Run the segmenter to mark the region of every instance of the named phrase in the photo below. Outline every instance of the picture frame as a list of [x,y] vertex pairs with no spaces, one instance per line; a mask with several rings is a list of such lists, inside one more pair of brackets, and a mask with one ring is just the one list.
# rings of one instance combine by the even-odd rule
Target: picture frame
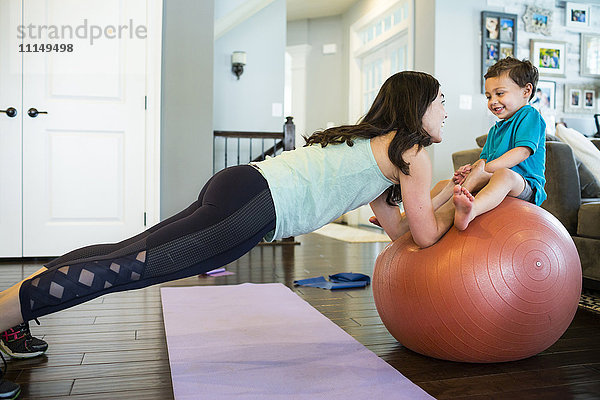
[[543,75],[557,77],[565,77],[566,69],[566,42],[560,41],[531,39],[530,44],[530,59],[533,65],[537,67],[540,75]]
[[487,71],[487,69],[501,59],[508,57],[515,57],[517,46],[517,15],[505,13],[488,11],[482,11],[481,16],[481,31],[482,35],[481,58],[481,79],[482,94],[484,91],[484,81],[483,77]]
[[522,18],[525,24],[525,31],[529,32],[538,33],[545,35],[551,35],[552,26],[553,22],[553,10],[547,9],[531,6],[527,6],[526,10]]
[[569,98],[568,96],[569,102],[569,107],[572,108],[576,108],[578,109],[582,107],[581,102],[581,92],[583,92],[579,89],[578,89],[573,88],[569,89]]
[[565,25],[568,29],[583,30],[589,29],[591,25],[590,19],[591,17],[591,6],[587,4],[571,2],[567,2],[565,6],[565,15],[566,19],[565,21]]
[[598,88],[591,85],[587,85],[583,86],[579,85],[566,84],[565,88],[564,113],[593,114],[597,112],[598,108]]
[[581,35],[581,47],[580,70],[581,76],[592,77],[600,77],[600,34],[592,34],[586,33]]
[[587,89],[583,90],[582,105],[583,108],[586,109],[592,110],[592,111],[596,109],[596,90]]
[[530,100],[529,104],[535,108],[539,111],[543,109],[547,109],[556,110],[556,82],[547,80],[539,80],[536,88],[536,92],[534,98]]

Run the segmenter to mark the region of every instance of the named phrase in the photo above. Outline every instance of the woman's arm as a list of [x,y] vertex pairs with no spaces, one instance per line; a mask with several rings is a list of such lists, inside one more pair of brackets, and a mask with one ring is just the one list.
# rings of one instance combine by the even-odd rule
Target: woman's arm
[[370,203],[370,206],[375,216],[377,223],[375,224],[380,226],[393,241],[409,231],[408,221],[406,219],[404,213],[401,213],[399,207],[394,205],[394,206],[388,204],[386,200],[388,191],[387,190]]
[[[406,218],[405,213],[401,213],[398,206],[392,206],[388,204],[386,200],[387,196],[387,190],[376,199],[369,204],[375,215],[370,222],[383,228],[390,238],[397,238],[409,231],[408,221]],[[445,204],[452,197],[454,184],[451,180],[445,180],[437,183],[430,193],[431,200],[435,211]]]
[[430,192],[429,188],[431,184],[431,164],[427,152],[423,150],[417,152],[416,147],[405,154],[405,160],[410,163],[410,176],[399,173],[403,203],[406,212],[402,214],[397,206],[390,206],[386,201],[386,191],[370,204],[379,224],[391,238],[395,240],[410,230],[416,244],[420,247],[427,247],[437,242],[446,231],[452,226],[454,214],[454,207],[451,198],[454,186],[451,181],[443,181],[439,183]]
[[410,164],[410,175],[399,174],[403,202],[407,223],[416,244],[422,248],[431,246],[439,240],[448,230],[452,226],[454,217],[454,208],[453,203],[449,201],[451,194],[449,182],[436,200],[431,200],[429,188],[431,184],[432,174],[431,162],[427,153],[424,149],[417,151],[415,147],[405,153],[405,160]]

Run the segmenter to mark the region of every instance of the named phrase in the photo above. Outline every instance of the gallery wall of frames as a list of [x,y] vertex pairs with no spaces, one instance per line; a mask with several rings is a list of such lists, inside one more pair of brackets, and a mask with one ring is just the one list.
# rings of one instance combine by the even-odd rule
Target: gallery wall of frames
[[481,14],[481,68],[483,76],[489,67],[500,59],[509,56],[530,60],[539,70],[540,78],[535,97],[531,101],[532,106],[538,108],[542,114],[558,121],[562,116],[589,118],[590,114],[600,114],[600,5],[561,1],[537,2],[522,2],[511,7],[504,7],[503,11],[514,12],[497,12],[493,10],[484,10]]

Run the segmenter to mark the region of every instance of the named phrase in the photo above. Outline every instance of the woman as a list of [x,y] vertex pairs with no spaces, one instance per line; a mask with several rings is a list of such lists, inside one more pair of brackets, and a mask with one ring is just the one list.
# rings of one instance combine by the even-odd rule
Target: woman
[[[0,331],[25,321],[73,306],[107,293],[138,288],[199,274],[232,262],[250,250],[264,237],[270,240],[311,232],[354,208],[370,203],[378,221],[393,240],[410,230],[417,245],[425,248],[436,242],[450,227],[453,221],[452,186],[450,181],[430,195],[432,167],[424,147],[440,141],[446,114],[439,82],[429,74],[406,71],[395,74],[384,83],[371,108],[359,124],[330,128],[307,137],[307,146],[258,163],[228,168],[214,175],[202,190],[197,201],[185,210],[138,235],[119,243],[90,246],[73,251],[51,262],[31,276],[0,294]],[[404,203],[405,215],[401,215],[397,206],[398,200]]]

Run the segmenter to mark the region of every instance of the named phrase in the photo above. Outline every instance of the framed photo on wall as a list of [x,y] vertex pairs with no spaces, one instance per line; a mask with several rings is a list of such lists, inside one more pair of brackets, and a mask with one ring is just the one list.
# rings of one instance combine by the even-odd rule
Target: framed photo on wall
[[482,11],[481,17],[482,19],[481,26],[482,38],[482,60],[481,64],[482,88],[482,93],[484,90],[484,83],[483,76],[487,71],[487,69],[499,60],[503,58],[515,56],[517,47],[517,15],[497,12],[486,11]]
[[583,76],[596,77],[600,77],[600,34],[581,34],[581,56],[580,60],[581,66],[580,74]]
[[591,6],[587,4],[578,3],[572,2],[567,2],[565,7],[566,9],[566,17],[565,26],[570,29],[585,30],[590,28],[590,14]]
[[585,86],[566,84],[565,87],[565,93],[564,112],[569,113],[590,114],[594,114],[598,108],[598,100],[597,96],[598,92],[597,88],[592,85]]
[[530,59],[534,66],[538,68],[540,75],[543,75],[559,77],[564,77],[566,69],[566,42],[558,41],[531,39],[530,46]]
[[546,35],[551,35],[552,21],[553,11],[548,9],[541,8],[532,6],[527,6],[526,11],[522,18],[525,24],[525,31],[529,32],[540,33]]
[[539,80],[536,88],[536,92],[534,98],[530,100],[529,104],[538,110],[543,109],[550,109],[554,110],[556,107],[555,94],[556,96],[556,82],[552,81],[543,80]]
[[583,92],[582,105],[584,109],[592,111],[596,109],[596,94],[595,90],[591,90],[587,89],[589,90],[583,90]]

